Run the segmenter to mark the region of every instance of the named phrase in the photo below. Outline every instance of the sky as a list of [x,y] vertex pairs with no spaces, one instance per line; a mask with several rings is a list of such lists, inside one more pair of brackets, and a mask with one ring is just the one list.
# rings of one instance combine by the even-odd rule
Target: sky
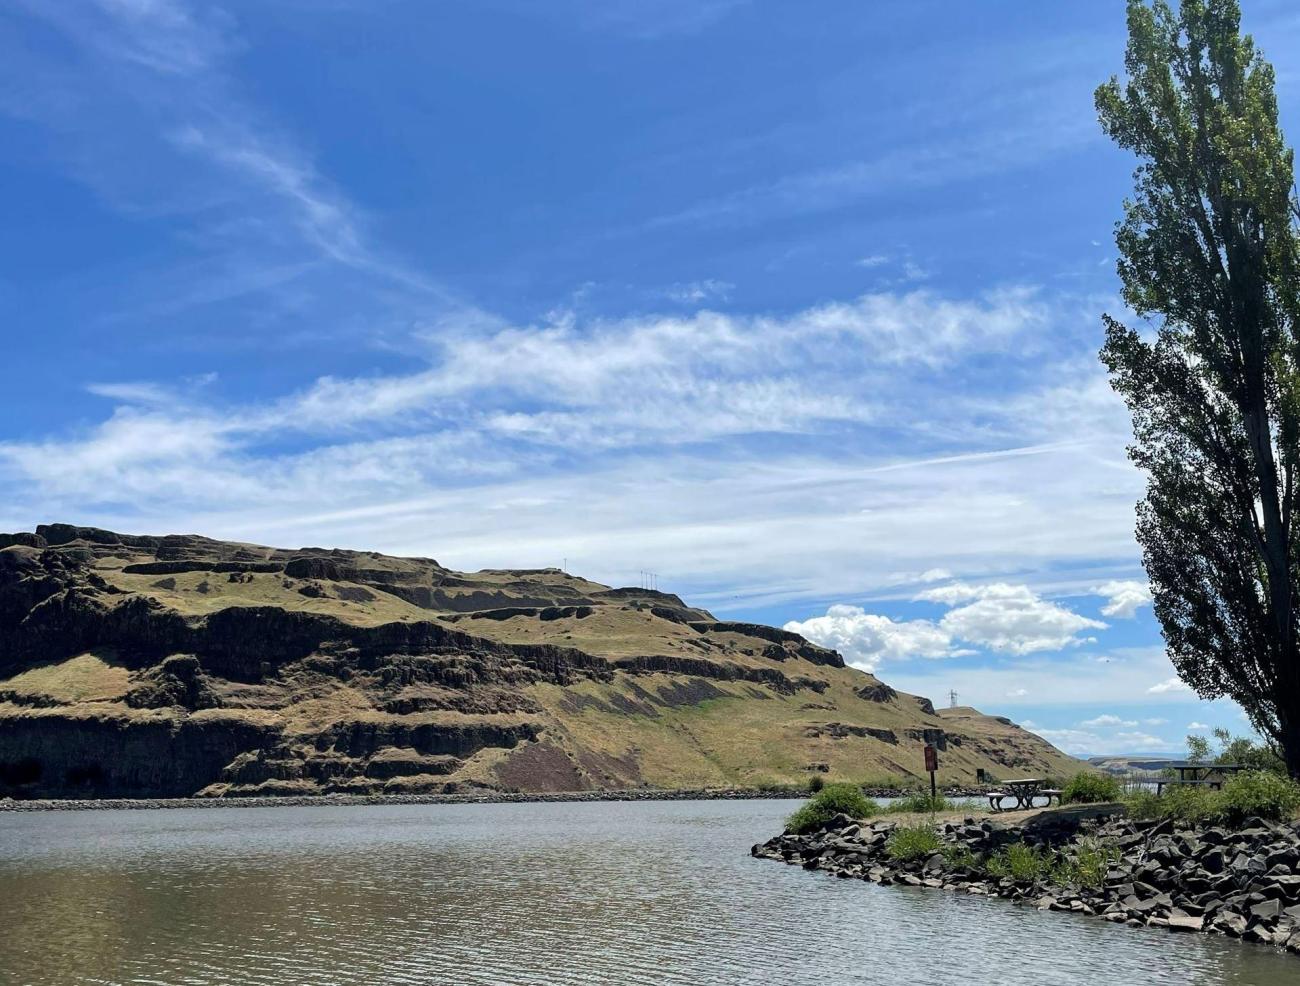
[[[1164,653],[1132,529],[1143,480],[1125,459],[1130,423],[1096,359],[1104,311],[1121,316],[1112,232],[1135,163],[1099,133],[1092,90],[1123,66],[1123,3],[1027,4],[1010,0],[793,4],[762,0],[312,0],[200,3],[177,0],[16,0],[0,9],[0,299],[6,370],[0,394],[0,531],[60,520],[138,533],[191,532],[282,546],[322,545],[429,556],[456,568],[557,566],[614,585],[656,584],[724,617],[792,626],[904,690],[1016,718],[1072,753],[1181,752],[1188,732],[1248,728],[1231,702],[1203,702],[1179,683]],[[1246,23],[1277,68],[1284,127],[1300,129],[1300,15],[1288,0],[1246,0]]]

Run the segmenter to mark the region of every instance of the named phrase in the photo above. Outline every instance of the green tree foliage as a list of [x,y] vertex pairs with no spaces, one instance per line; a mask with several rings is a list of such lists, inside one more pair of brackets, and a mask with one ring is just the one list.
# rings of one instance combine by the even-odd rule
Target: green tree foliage
[[1211,749],[1208,737],[1195,734],[1187,734],[1186,741],[1188,752],[1188,762],[1196,764],[1208,763],[1211,757]]
[[1212,733],[1219,746],[1218,753],[1212,753],[1210,738],[1190,733],[1186,738],[1189,761],[1195,763],[1236,765],[1259,771],[1286,772],[1286,764],[1274,749],[1249,737],[1233,736],[1226,728],[1215,728]]
[[1155,609],[1177,672],[1204,698],[1228,695],[1243,706],[1257,730],[1280,746],[1291,774],[1300,776],[1300,661],[1297,654],[1297,590],[1300,586],[1300,544],[1294,528],[1300,461],[1300,247],[1293,184],[1293,156],[1279,129],[1273,70],[1241,30],[1236,0],[1184,0],[1176,12],[1166,0],[1128,0],[1127,80],[1113,79],[1096,90],[1097,107],[1104,132],[1139,158],[1135,192],[1117,229],[1123,297],[1133,310],[1156,325],[1145,334],[1109,317],[1102,358],[1132,414],[1136,440],[1129,454],[1148,476],[1147,495],[1138,508],[1137,534],[1153,589]]

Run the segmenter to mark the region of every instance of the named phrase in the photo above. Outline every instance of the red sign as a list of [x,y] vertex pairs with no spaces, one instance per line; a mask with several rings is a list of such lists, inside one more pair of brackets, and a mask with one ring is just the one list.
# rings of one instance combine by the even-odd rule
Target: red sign
[[924,748],[925,766],[926,772],[933,772],[937,771],[937,752],[934,746],[928,745]]

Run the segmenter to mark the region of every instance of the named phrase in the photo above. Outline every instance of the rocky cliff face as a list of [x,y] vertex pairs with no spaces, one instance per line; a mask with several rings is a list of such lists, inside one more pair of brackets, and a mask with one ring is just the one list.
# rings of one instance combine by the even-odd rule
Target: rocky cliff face
[[846,666],[838,654],[776,628],[718,620],[668,593],[600,585],[556,570],[453,572],[432,560],[313,548],[283,550],[189,536],[141,537],[58,524],[0,537],[0,795],[31,797],[440,792],[482,788],[543,791],[800,783],[816,772],[863,779],[918,774],[926,741],[944,750],[944,780],[969,782],[978,766],[995,773],[1068,770],[1071,761],[1033,734],[970,710],[951,716]]

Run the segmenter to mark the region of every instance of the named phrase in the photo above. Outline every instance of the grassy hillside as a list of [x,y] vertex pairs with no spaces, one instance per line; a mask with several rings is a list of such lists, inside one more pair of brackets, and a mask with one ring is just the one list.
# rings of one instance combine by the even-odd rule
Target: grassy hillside
[[608,587],[555,570],[453,572],[432,561],[320,549],[282,550],[188,536],[137,537],[51,524],[32,534],[0,535],[0,789],[21,796],[453,791],[478,787],[543,791],[607,788],[802,784],[811,777],[919,779],[925,743],[941,747],[941,781],[970,783],[979,767],[1000,775],[1067,772],[1078,765],[1034,734],[971,709],[939,710],[845,665],[839,655],[775,628],[721,621],[668,593]]

